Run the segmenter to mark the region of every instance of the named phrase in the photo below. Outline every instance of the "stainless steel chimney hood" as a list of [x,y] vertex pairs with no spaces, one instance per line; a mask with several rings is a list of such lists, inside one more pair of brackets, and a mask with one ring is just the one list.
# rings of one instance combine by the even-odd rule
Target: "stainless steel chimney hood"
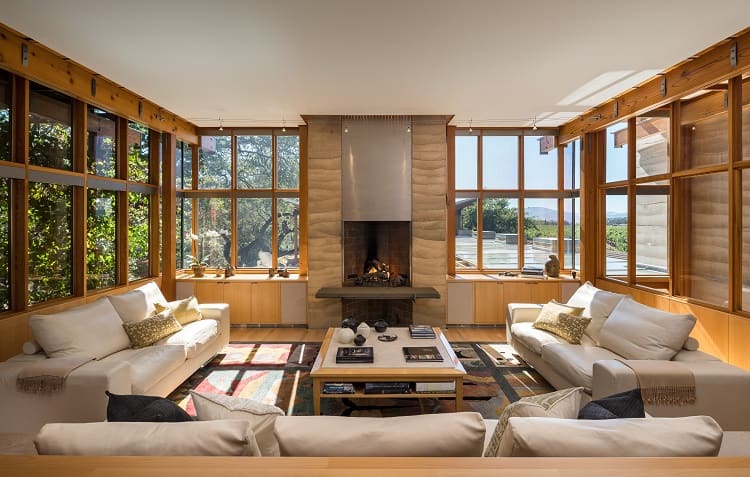
[[411,221],[412,202],[411,197],[411,122],[409,118],[400,117],[382,118],[346,118],[342,120],[342,217],[344,221]]

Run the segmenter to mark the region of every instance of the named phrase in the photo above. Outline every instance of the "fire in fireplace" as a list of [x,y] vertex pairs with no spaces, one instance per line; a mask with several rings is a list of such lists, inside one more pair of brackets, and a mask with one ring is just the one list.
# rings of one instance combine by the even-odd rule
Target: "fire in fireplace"
[[399,286],[405,286],[407,283],[407,277],[403,275],[398,274],[396,270],[388,264],[377,259],[370,259],[365,262],[363,274],[351,274],[347,276],[347,281],[351,281],[356,286],[398,287]]

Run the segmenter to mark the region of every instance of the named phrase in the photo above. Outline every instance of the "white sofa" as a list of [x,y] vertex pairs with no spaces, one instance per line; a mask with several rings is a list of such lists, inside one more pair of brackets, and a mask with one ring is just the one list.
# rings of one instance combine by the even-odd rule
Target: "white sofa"
[[[51,315],[35,315],[29,318],[32,333],[42,349],[35,354],[19,354],[0,364],[0,421],[4,433],[35,433],[46,423],[103,421],[106,416],[107,397],[104,390],[117,394],[138,394],[166,396],[208,361],[229,342],[229,307],[225,304],[200,304],[199,309],[203,319],[184,325],[182,329],[150,346],[139,349],[131,349],[128,335],[124,332],[122,323],[143,320],[153,312],[155,303],[167,303],[158,286],[153,281],[128,292],[98,299],[93,302]],[[16,382],[18,374],[23,368],[49,358],[48,354],[58,357],[80,354],[96,358],[69,373],[62,390],[51,394],[36,394],[18,390]]]
[[[631,347],[627,351],[633,359],[654,359],[655,354],[646,349],[660,339],[658,335],[665,330],[651,330],[641,319],[642,315],[651,315],[666,322],[676,316],[675,323],[686,323],[684,315],[674,315],[634,302],[632,298],[597,289],[586,282],[567,304],[585,307],[584,315],[593,318],[579,344],[571,344],[561,337],[533,326],[542,308],[539,304],[512,303],[508,305],[507,324],[509,342],[522,358],[532,366],[555,388],[584,387],[595,399],[625,391],[638,387],[637,376],[623,361],[624,357],[601,344],[602,332],[609,333],[610,343],[613,335],[621,342],[629,336],[635,341],[647,341],[646,348]],[[691,338],[685,339],[692,326],[686,332],[683,324],[675,324],[674,337],[683,345],[672,343],[674,355],[670,359],[686,364],[695,376],[696,388],[696,403],[678,406],[646,405],[646,411],[653,416],[668,417],[705,415],[713,417],[725,431],[746,431],[750,430],[750,383],[750,373],[697,350],[699,344]],[[632,357],[639,349],[643,349],[643,356]],[[608,345],[619,350],[625,348]],[[609,316],[617,317],[610,322]]]

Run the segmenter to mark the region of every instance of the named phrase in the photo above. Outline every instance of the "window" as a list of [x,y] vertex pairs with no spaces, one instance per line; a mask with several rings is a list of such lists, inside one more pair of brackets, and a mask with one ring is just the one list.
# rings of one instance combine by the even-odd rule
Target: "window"
[[606,174],[606,182],[613,182],[622,181],[628,179],[628,131],[627,122],[623,121],[615,124],[606,129],[606,160],[605,164]]
[[145,126],[129,121],[128,126],[127,150],[128,152],[128,179],[132,181],[148,183],[150,179],[149,174],[150,170],[149,166],[150,152],[150,130]]
[[192,189],[192,160],[193,150],[190,144],[181,141],[177,141],[176,148],[176,186],[177,190]]
[[580,269],[580,163],[581,143],[580,139],[576,139],[563,146],[563,189],[571,195],[563,200],[563,206],[563,233],[564,245],[562,253],[565,267],[571,269]]
[[6,178],[0,178],[0,311],[5,311],[10,309],[10,207],[10,180]]
[[[559,213],[563,198],[571,195],[559,187],[559,153],[553,137],[536,130],[534,135],[520,135],[515,131],[480,128],[470,132],[466,129],[456,129],[454,163],[455,175],[454,179],[455,197],[453,208],[455,227],[452,252],[456,270],[517,270],[524,266],[541,266],[549,259],[549,255],[559,251],[558,242],[562,234]],[[564,172],[573,180],[572,168],[579,165],[571,156],[566,164],[572,170]],[[562,265],[571,269],[572,257]],[[519,173],[523,169],[523,182],[519,185]]]
[[31,82],[29,97],[29,164],[65,170],[72,170],[72,118],[73,102],[71,98]]
[[636,185],[635,206],[635,241],[636,283],[642,283],[648,285],[649,281],[642,277],[655,276],[668,276],[668,261],[669,199],[670,193],[669,180],[653,182]]
[[[742,201],[742,274],[741,297],[741,309],[745,311],[750,311],[750,168],[742,169]],[[747,113],[743,118],[747,117]]]
[[72,248],[73,186],[35,182],[29,182],[28,212],[29,274],[29,304],[32,305],[49,300],[72,295]]
[[[727,93],[724,91],[704,90],[693,96],[681,100],[681,119],[682,149],[679,163],[680,169],[688,169],[727,163],[729,151],[728,138],[728,114],[725,103]],[[718,109],[715,105],[721,105]]]
[[[182,171],[183,179],[178,178],[178,223],[177,264],[184,269],[187,265],[186,257],[197,256],[210,267],[223,267],[232,264],[244,269],[300,268],[300,222],[299,218],[300,146],[297,130],[245,130],[230,135],[201,137],[197,180],[185,180],[192,156],[184,146],[178,160],[177,172]],[[214,193],[209,193],[213,189],[222,189]],[[189,186],[196,185],[197,192]]]
[[113,286],[117,283],[117,236],[116,203],[117,195],[114,191],[87,189],[87,288],[91,290]]
[[117,130],[117,117],[100,109],[88,105],[87,110],[87,163],[88,173],[100,176],[114,178],[117,173],[116,167],[117,159],[116,134]]
[[7,73],[0,71],[0,161],[11,161],[11,115],[12,91],[10,77]]
[[129,273],[128,280],[131,281],[147,277],[149,274],[149,257],[150,243],[149,239],[150,233],[149,213],[151,196],[147,194],[132,192],[127,193],[128,201],[128,214],[129,218],[128,239],[128,267]]
[[663,108],[652,111],[636,118],[635,124],[636,132],[636,155],[635,172],[636,178],[654,176],[670,172],[669,144],[670,138],[670,112],[668,108]]

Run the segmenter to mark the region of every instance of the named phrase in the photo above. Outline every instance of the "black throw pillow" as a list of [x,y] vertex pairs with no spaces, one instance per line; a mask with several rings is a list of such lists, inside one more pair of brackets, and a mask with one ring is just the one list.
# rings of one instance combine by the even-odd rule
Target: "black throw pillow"
[[107,420],[113,422],[177,422],[192,421],[193,419],[189,414],[172,401],[156,396],[132,395],[118,395],[105,391],[109,399],[107,410]]
[[578,419],[605,419],[628,418],[644,418],[645,414],[643,402],[640,390],[637,388],[632,390],[591,401],[582,408],[579,412]]

